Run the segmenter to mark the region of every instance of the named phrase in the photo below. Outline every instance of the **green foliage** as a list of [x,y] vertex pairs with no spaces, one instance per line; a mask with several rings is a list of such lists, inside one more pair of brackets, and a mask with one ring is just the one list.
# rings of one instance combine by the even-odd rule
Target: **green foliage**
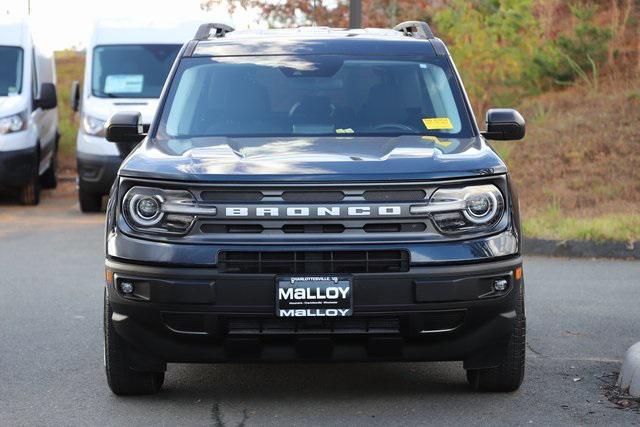
[[440,35],[445,39],[460,70],[475,108],[479,112],[493,105],[498,106],[512,104],[524,96],[541,92],[554,86],[570,84],[576,80],[593,90],[598,90],[598,71],[605,60],[611,37],[611,30],[599,27],[593,20],[598,8],[592,5],[573,4],[569,8],[575,24],[566,26],[572,30],[567,34],[562,34],[555,38],[546,37],[534,13],[535,0],[453,0],[449,6],[435,13],[433,21]]
[[531,66],[531,58],[545,47],[541,31],[534,16],[532,0],[479,0],[472,2],[461,0],[453,0],[449,7],[436,13],[434,17],[434,22],[439,34],[445,39],[460,70],[473,103],[477,110],[483,110],[492,105],[507,105],[523,95],[537,91],[539,68]]
[[611,31],[594,23],[594,17],[598,8],[594,5],[587,5],[575,4],[570,6],[570,11],[576,22],[570,35],[560,35],[553,43],[553,49],[545,55],[536,55],[534,62],[541,72],[542,76],[557,84],[566,85],[577,79],[584,83],[589,87],[597,90],[598,68],[604,62],[611,37]]
[[78,125],[76,118],[76,114],[72,111],[70,104],[70,89],[72,81],[76,80],[82,81],[84,69],[84,55],[76,52],[67,51],[56,52],[55,58],[56,64],[59,120],[59,128],[61,135],[60,148],[63,155],[73,155],[75,148],[75,143]]

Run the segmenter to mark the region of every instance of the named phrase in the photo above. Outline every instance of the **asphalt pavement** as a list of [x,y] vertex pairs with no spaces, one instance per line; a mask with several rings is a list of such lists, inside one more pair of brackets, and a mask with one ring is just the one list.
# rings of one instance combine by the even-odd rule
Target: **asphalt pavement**
[[640,262],[526,257],[525,266],[528,342],[526,379],[518,392],[507,394],[475,393],[467,387],[461,363],[190,365],[169,365],[163,391],[155,396],[118,398],[109,391],[105,380],[102,351],[103,215],[80,215],[70,189],[66,197],[54,198],[46,194],[42,207],[28,208],[0,202],[0,425],[198,425],[221,426],[282,425],[502,425],[525,424],[552,425],[640,425],[639,412],[619,409],[605,398],[603,389],[613,382],[626,348],[640,340]]

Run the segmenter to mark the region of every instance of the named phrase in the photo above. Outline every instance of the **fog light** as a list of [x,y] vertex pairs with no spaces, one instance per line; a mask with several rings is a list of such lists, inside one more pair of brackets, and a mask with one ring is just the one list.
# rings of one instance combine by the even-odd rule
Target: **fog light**
[[132,283],[128,282],[122,282],[120,285],[120,289],[122,293],[126,294],[130,294],[132,293],[134,289],[134,285]]
[[493,284],[494,290],[500,292],[502,292],[506,290],[508,286],[508,281],[504,279],[499,279],[501,280],[495,280]]

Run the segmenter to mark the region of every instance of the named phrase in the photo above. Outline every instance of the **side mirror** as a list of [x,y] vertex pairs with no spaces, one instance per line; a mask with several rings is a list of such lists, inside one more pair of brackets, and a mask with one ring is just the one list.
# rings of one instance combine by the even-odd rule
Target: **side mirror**
[[74,112],[78,112],[79,111],[80,103],[80,83],[77,81],[73,81],[71,85],[70,98],[70,103],[71,107]]
[[43,110],[52,109],[57,107],[57,98],[55,85],[52,83],[42,83],[41,86],[39,99],[36,100],[36,107],[42,108]]
[[138,112],[122,112],[112,115],[111,117],[105,124],[105,136],[108,141],[120,144],[121,143],[138,143],[146,137],[141,122],[141,114]]
[[525,120],[519,112],[513,109],[489,109],[486,114],[486,124],[487,130],[481,134],[487,139],[496,140],[517,140],[522,139],[525,135]]

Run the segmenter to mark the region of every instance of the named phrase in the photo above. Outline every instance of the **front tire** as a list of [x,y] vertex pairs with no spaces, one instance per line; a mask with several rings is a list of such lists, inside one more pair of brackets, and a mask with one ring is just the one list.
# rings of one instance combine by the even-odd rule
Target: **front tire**
[[472,388],[477,391],[500,392],[509,392],[516,391],[520,386],[524,378],[525,364],[526,340],[526,322],[524,310],[524,288],[521,284],[520,293],[517,303],[516,310],[516,321],[510,337],[507,349],[499,366],[492,368],[472,370],[467,370],[467,379]]
[[53,154],[48,168],[41,178],[42,187],[46,189],[56,189],[58,182],[57,171],[58,173],[58,159],[57,146]]
[[102,208],[102,195],[86,191],[80,186],[78,192],[80,208],[82,212],[87,213],[93,213],[100,212]]
[[40,195],[41,189],[40,184],[40,180],[36,169],[31,177],[29,182],[19,189],[19,199],[21,204],[26,205],[38,205],[40,201]]
[[117,334],[113,325],[112,314],[113,314],[105,289],[104,298],[104,337],[105,367],[108,385],[114,394],[119,395],[135,395],[154,394],[160,391],[164,381],[164,372],[142,372],[131,369],[129,354],[132,350],[130,346]]

